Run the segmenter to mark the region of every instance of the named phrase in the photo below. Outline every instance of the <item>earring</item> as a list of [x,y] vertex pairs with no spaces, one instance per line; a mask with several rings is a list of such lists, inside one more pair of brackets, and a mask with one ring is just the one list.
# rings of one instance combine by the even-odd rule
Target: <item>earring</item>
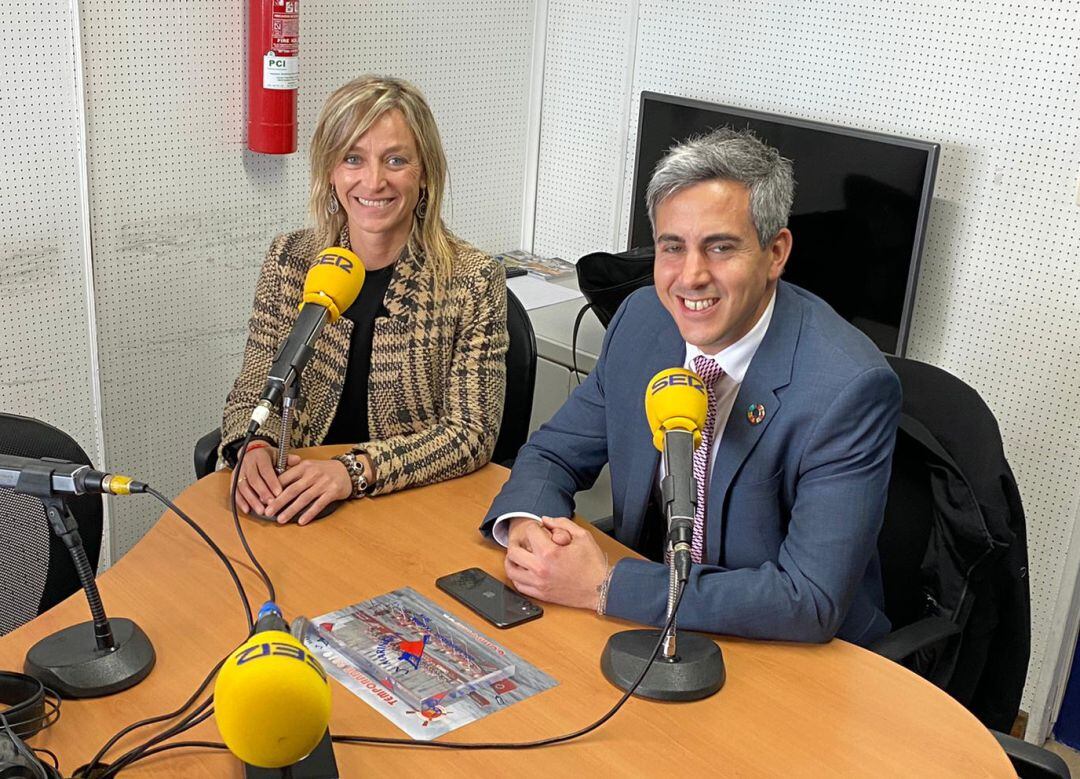
[[326,208],[328,214],[333,215],[337,214],[340,206],[334,190],[332,188]]
[[416,218],[422,221],[426,218],[428,207],[428,193],[426,188],[420,190],[420,195],[414,211]]

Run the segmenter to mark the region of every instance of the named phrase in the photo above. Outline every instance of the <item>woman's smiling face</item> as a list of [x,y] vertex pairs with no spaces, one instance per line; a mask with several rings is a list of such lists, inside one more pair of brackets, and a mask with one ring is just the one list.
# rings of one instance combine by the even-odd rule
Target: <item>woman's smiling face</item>
[[424,185],[424,173],[414,136],[400,111],[393,109],[380,116],[345,155],[331,173],[331,181],[339,201],[346,211],[351,239],[362,245],[368,237],[380,243],[399,243],[404,246],[412,230],[413,213]]

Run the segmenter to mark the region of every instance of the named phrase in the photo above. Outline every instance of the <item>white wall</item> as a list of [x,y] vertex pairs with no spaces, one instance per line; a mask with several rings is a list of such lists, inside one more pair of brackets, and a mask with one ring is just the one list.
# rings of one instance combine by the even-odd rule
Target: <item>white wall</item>
[[[1080,264],[1075,256],[1080,230],[1077,199],[1080,72],[1080,6],[1052,1],[956,3],[933,0],[738,0],[721,4],[688,0],[595,3],[571,0],[550,0],[547,32],[535,251],[574,259],[589,251],[622,249],[628,225],[639,94],[648,90],[940,142],[942,152],[907,354],[950,370],[976,388],[996,413],[1027,510],[1032,606],[1032,652],[1024,709],[1042,709],[1054,701],[1048,684],[1062,647],[1060,624],[1075,585],[1076,571],[1065,566],[1076,520],[1080,480],[1080,334]],[[618,91],[628,73],[631,86]]]
[[18,0],[5,5],[3,76],[0,83],[0,168],[4,171],[0,191],[0,410],[41,419],[69,433],[95,463],[101,460],[98,396],[94,373],[89,285],[85,197],[82,182],[85,171],[76,46],[71,6],[68,0]]

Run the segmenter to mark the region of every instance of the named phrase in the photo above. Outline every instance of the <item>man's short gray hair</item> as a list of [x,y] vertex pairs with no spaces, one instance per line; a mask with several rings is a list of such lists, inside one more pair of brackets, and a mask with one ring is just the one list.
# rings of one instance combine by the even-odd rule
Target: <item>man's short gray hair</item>
[[787,223],[793,200],[795,183],[791,161],[781,156],[779,152],[759,139],[750,130],[736,131],[728,126],[703,135],[693,137],[671,147],[655,168],[646,192],[646,204],[654,232],[656,228],[656,210],[661,202],[681,190],[705,181],[724,180],[741,183],[749,189],[750,216],[757,232],[760,245],[764,248]]

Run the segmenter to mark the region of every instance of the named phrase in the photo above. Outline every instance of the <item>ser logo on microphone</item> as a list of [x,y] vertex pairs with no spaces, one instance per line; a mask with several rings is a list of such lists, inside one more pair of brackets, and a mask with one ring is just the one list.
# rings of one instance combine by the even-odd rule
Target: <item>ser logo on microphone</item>
[[340,268],[346,271],[352,271],[354,265],[351,259],[344,256],[327,252],[325,252],[319,255],[315,264],[322,265],[332,265]]
[[319,663],[307,652],[303,648],[282,642],[263,642],[246,648],[235,656],[235,663],[237,667],[265,657],[276,656],[292,658],[302,662],[317,672],[325,682],[326,673]]
[[673,373],[662,377],[653,382],[650,387],[650,394],[653,395],[667,387],[674,386],[687,386],[697,390],[704,394],[705,388],[701,380],[695,375],[688,373]]

